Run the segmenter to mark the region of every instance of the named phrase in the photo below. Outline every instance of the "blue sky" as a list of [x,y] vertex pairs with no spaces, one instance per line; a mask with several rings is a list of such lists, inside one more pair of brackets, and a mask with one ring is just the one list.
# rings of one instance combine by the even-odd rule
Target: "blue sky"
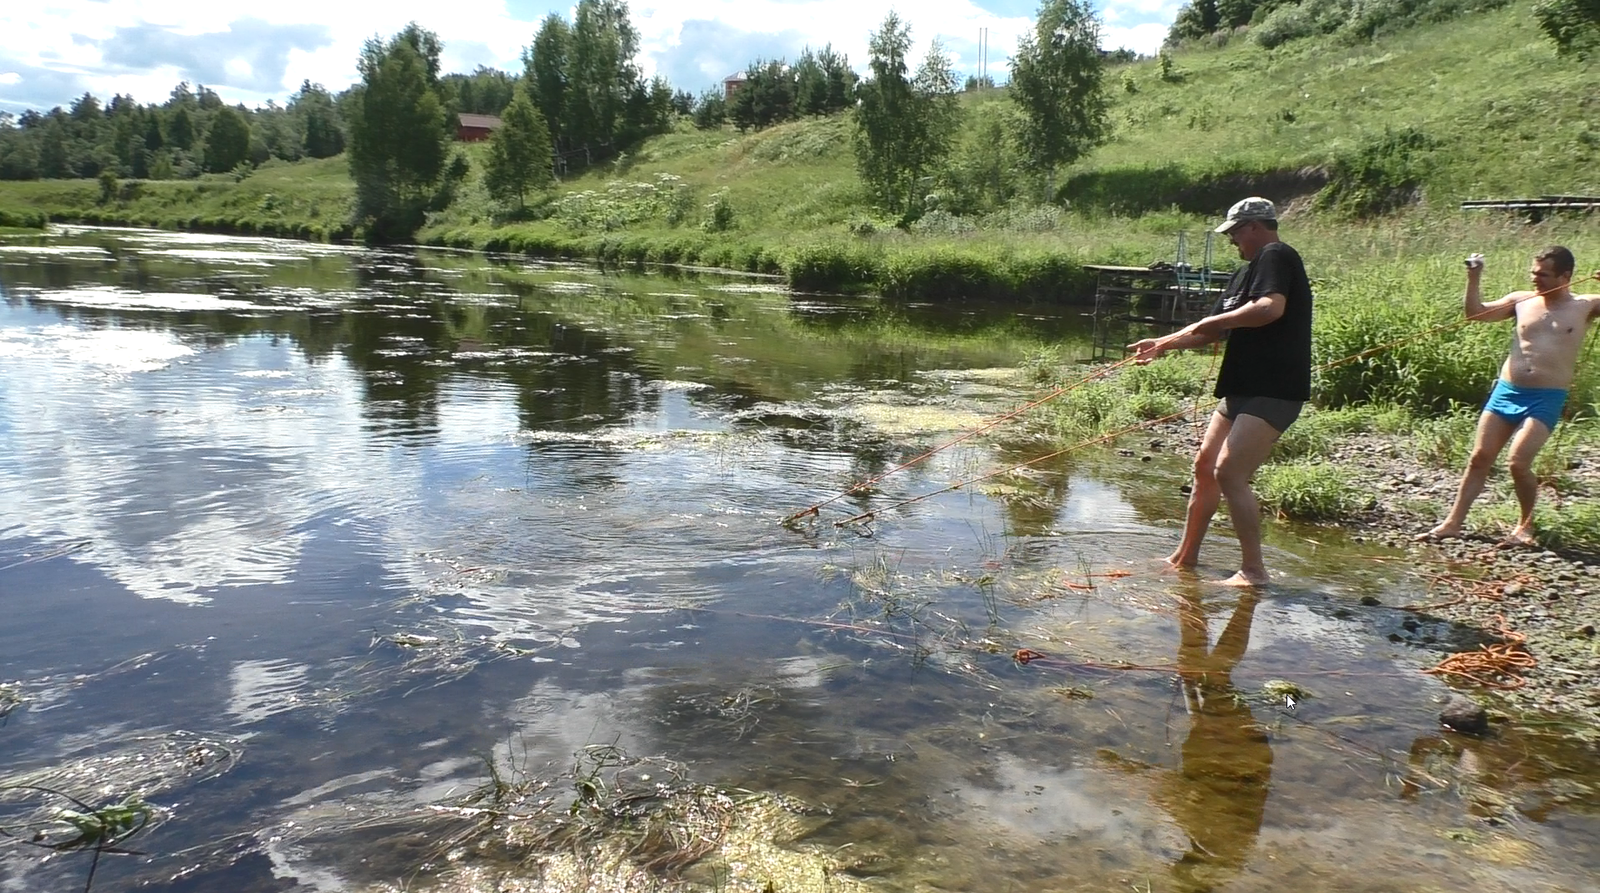
[[[554,12],[570,18],[571,6],[535,0],[392,0],[379,4],[284,0],[248,8],[197,0],[75,0],[40,3],[12,0],[0,4],[0,111],[65,105],[86,91],[105,99],[120,91],[142,102],[163,101],[179,80],[206,84],[228,101],[252,104],[284,99],[308,79],[339,91],[357,79],[354,64],[364,39],[393,34],[412,19],[439,34],[445,43],[444,66],[447,71],[469,71],[480,65],[520,71],[520,56],[545,15]],[[989,29],[989,72],[1001,81],[1018,36],[1030,26],[1038,4],[1021,0],[632,0],[631,17],[642,38],[640,62],[650,74],[663,74],[674,86],[697,94],[757,57],[796,57],[803,47],[833,44],[858,70],[865,66],[867,38],[892,8],[910,23],[918,57],[938,38],[962,75],[978,71],[978,31]],[[1103,21],[1103,45],[1153,53],[1181,4],[1175,0],[1095,0]]]

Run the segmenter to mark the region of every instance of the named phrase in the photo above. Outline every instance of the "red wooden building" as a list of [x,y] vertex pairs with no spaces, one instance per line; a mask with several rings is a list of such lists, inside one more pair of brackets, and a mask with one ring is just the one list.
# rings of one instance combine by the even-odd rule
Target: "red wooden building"
[[458,125],[456,133],[457,140],[465,142],[472,142],[486,140],[492,132],[501,126],[502,121],[498,116],[462,113],[458,115]]

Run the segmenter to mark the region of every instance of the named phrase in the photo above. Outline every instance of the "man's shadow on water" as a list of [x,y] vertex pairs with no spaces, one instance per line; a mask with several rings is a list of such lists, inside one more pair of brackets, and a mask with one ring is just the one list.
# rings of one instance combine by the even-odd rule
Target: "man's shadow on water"
[[[1181,748],[1182,766],[1163,775],[1155,795],[1188,836],[1191,846],[1171,868],[1179,890],[1202,892],[1242,869],[1258,837],[1269,792],[1273,755],[1267,730],[1257,722],[1247,702],[1232,684],[1231,673],[1247,651],[1251,623],[1262,593],[1252,589],[1218,591],[1219,587],[1203,587],[1197,583],[1182,583],[1178,586],[1180,631],[1177,667],[1190,728]],[[1216,600],[1235,597],[1239,600],[1213,647],[1202,596]]]

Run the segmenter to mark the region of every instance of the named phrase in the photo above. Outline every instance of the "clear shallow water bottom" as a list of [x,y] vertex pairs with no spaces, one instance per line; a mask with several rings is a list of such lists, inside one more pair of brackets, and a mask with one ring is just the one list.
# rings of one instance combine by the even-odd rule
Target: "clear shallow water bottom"
[[[1432,657],[1384,637],[1424,588],[1403,563],[1320,531],[1268,527],[1277,585],[1258,597],[1202,583],[1232,569],[1226,528],[1214,534],[1200,580],[1160,575],[1153,564],[1175,541],[1183,457],[1089,454],[994,488],[965,488],[841,529],[831,523],[1028,457],[1030,447],[966,443],[788,529],[783,517],[916,454],[945,434],[895,431],[896,408],[932,404],[979,417],[1031,397],[1025,385],[987,372],[1041,340],[1083,341],[1074,317],[792,300],[748,283],[625,278],[454,255],[339,254],[321,246],[121,231],[67,231],[0,251],[0,605],[0,678],[19,698],[0,727],[1,784],[38,783],[98,803],[137,790],[160,809],[153,825],[95,870],[99,890],[355,890],[408,880],[424,853],[380,839],[371,829],[482,784],[486,755],[528,774],[564,774],[589,744],[675,760],[695,782],[787,795],[819,809],[801,840],[872,886],[900,890],[1593,890],[1600,871],[1600,759],[1593,748],[1533,723],[1472,740],[1438,731],[1439,682],[1416,671]],[[14,841],[0,847],[0,890],[81,887],[89,853],[53,855]],[[1278,679],[1305,690],[1292,707],[1262,687]]]

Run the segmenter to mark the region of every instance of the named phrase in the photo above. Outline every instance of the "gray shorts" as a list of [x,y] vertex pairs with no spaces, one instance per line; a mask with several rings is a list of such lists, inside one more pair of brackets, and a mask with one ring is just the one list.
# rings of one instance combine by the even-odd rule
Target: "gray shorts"
[[1255,416],[1266,422],[1281,434],[1299,417],[1305,402],[1267,397],[1233,396],[1221,399],[1215,411],[1231,422],[1240,414]]

